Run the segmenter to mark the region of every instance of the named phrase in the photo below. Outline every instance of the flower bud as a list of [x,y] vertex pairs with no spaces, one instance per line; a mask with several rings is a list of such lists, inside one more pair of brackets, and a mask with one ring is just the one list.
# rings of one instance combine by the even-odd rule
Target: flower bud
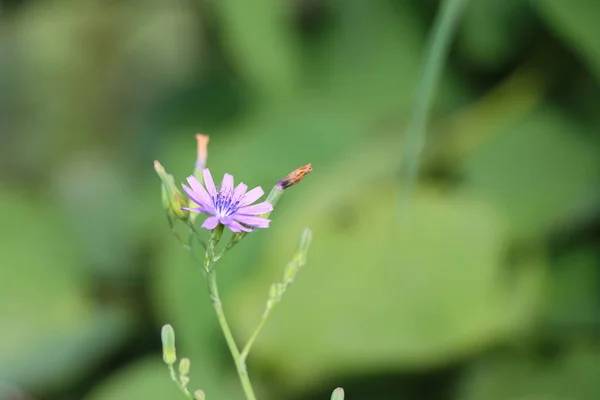
[[312,167],[311,163],[296,169],[289,174],[278,182],[278,186],[279,184],[283,190],[287,189],[289,187],[299,183],[304,177],[312,171]]
[[189,376],[185,375],[187,376],[180,376],[180,381],[181,385],[185,388],[189,384],[190,380]]
[[206,397],[204,391],[200,389],[199,389],[195,391],[193,395],[195,400],[206,400]]
[[161,334],[161,338],[163,350],[163,358],[164,362],[168,365],[173,365],[177,359],[176,355],[175,340],[175,334],[174,330],[172,326],[167,324],[162,327]]
[[194,176],[201,182],[203,182],[203,176],[202,171],[206,168],[207,160],[207,148],[209,141],[209,136],[201,134],[196,134],[197,146],[197,157],[194,170]]
[[[266,200],[274,207],[283,193],[285,189],[297,184],[308,174],[312,171],[312,167],[311,163],[296,169],[290,173],[285,177],[278,181],[276,185],[273,187]],[[263,217],[268,217],[271,212],[261,215]]]
[[333,391],[331,398],[331,400],[344,400],[345,394],[343,388],[339,387]]
[[274,299],[278,297],[278,288],[277,284],[273,283],[270,287],[269,294],[269,298]]
[[183,207],[187,206],[187,200],[175,185],[173,176],[167,173],[162,165],[156,159],[154,162],[154,168],[162,182],[161,196],[163,206],[169,215],[173,215],[178,218],[185,221],[189,218],[189,211],[180,209]]
[[181,376],[186,376],[189,374],[191,363],[189,359],[190,358],[184,358],[180,360],[179,367],[179,372]]

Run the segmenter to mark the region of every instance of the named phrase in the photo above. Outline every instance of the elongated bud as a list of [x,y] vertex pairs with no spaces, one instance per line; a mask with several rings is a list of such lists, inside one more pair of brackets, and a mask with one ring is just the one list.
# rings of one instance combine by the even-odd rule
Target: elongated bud
[[[274,207],[280,198],[283,193],[285,189],[297,184],[308,174],[312,171],[312,166],[310,163],[306,165],[296,169],[290,173],[285,177],[278,181],[276,185],[273,187],[266,200]],[[269,217],[270,212],[260,216]]]
[[344,400],[345,394],[343,388],[339,387],[334,390],[331,397],[331,400]]
[[154,168],[162,182],[161,197],[163,206],[169,215],[173,215],[178,218],[185,221],[189,218],[189,211],[180,208],[187,206],[187,200],[175,185],[173,176],[167,173],[162,165],[156,159],[154,162]]
[[[207,162],[208,145],[209,141],[209,136],[198,133],[196,134],[197,148],[197,156],[195,165],[193,175],[198,181],[202,185],[204,182],[203,170],[206,168]],[[193,224],[199,215],[199,213],[190,213],[189,219]],[[188,201],[188,207],[192,208],[196,206],[194,202],[190,199]]]
[[197,157],[194,170],[194,176],[201,182],[203,182],[203,176],[202,171],[206,168],[207,162],[207,149],[209,141],[209,136],[201,134],[196,134],[197,146]]
[[175,334],[174,330],[172,326],[167,324],[162,327],[161,334],[161,338],[163,350],[163,358],[164,362],[168,365],[173,365],[177,359],[176,355],[175,340]]
[[195,400],[206,400],[206,397],[204,391],[200,389],[199,389],[195,391],[193,395]]
[[296,169],[289,174],[278,182],[278,185],[284,190],[294,185],[299,183],[304,177],[312,171],[312,167],[311,163]]

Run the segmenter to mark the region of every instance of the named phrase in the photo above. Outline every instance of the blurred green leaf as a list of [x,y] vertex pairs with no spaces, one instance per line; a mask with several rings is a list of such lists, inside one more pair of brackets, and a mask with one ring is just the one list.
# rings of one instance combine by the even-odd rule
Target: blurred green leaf
[[[2,192],[0,196],[0,218],[3,228],[0,232],[0,252],[3,266],[0,270],[0,290],[4,298],[12,300],[0,302],[0,314],[4,323],[1,331],[0,350],[4,367],[17,360],[13,358],[31,349],[33,344],[43,340],[47,334],[56,329],[74,329],[88,316],[90,303],[84,300],[84,290],[85,276],[79,264],[76,249],[72,246],[64,226],[64,222],[57,219],[55,213],[42,202],[31,200],[24,196]],[[43,318],[38,317],[43,311]]]
[[469,62],[481,68],[495,70],[505,67],[512,57],[519,53],[527,43],[528,35],[531,36],[531,7],[527,2],[520,0],[479,0],[471,2],[467,8],[461,24],[457,46],[459,50]]
[[[426,32],[420,24],[414,8],[407,2],[393,2],[378,0],[366,2],[358,0],[337,0],[329,2],[336,20],[319,41],[314,43],[306,61],[309,74],[307,80],[310,90],[306,95],[313,101],[322,102],[328,100],[326,107],[336,109],[342,106],[350,111],[345,114],[352,119],[357,115],[371,115],[379,123],[394,118],[394,124],[399,125],[405,118],[415,96],[416,80],[421,64]],[[436,104],[446,104],[450,97],[456,105],[456,97],[461,97],[462,89],[456,85],[451,74],[446,74]]]
[[2,225],[0,232],[0,254],[2,267],[0,271],[0,292],[6,301],[0,302],[0,318],[2,325],[0,332],[0,379],[27,385],[35,389],[53,390],[64,384],[80,377],[94,363],[110,354],[111,350],[122,343],[135,319],[112,310],[99,310],[92,312],[92,305],[86,293],[87,279],[77,255],[77,250],[65,226],[65,222],[49,204],[20,195],[0,192],[0,218]]
[[466,164],[465,171],[468,186],[497,204],[509,216],[510,228],[515,234],[529,236],[557,225],[580,205],[581,199],[590,194],[600,175],[600,160],[596,144],[587,137],[587,130],[578,123],[567,118],[555,109],[547,107],[533,112],[519,121],[504,129],[478,148]]
[[299,82],[299,64],[298,43],[289,20],[290,4],[276,0],[258,0],[251,2],[236,0],[227,0],[214,3],[222,24],[222,33],[226,48],[241,74],[246,76],[250,83],[264,94],[274,96],[278,99],[292,95]]
[[21,354],[16,361],[9,365],[1,365],[0,376],[6,380],[22,386],[36,393],[58,392],[67,387],[71,387],[86,378],[115,355],[130,338],[132,334],[138,326],[139,319],[134,314],[113,308],[96,309],[92,316],[81,323],[78,327],[68,330],[60,329],[54,330],[36,343],[30,343],[31,347]]
[[15,14],[7,26],[8,34],[17,50],[14,62],[19,71],[13,79],[25,119],[18,116],[12,121],[20,135],[15,135],[19,157],[17,161],[39,173],[46,171],[73,151],[107,146],[103,150],[125,144],[131,133],[130,123],[139,112],[177,85],[185,82],[198,66],[202,35],[198,26],[200,18],[192,12],[192,4],[184,0],[134,0],[121,3],[108,3],[96,0],[75,3],[63,0],[24,5],[20,12]]
[[600,277],[598,272],[597,255],[595,249],[589,248],[581,248],[566,254],[556,262],[549,277],[549,283],[545,303],[546,309],[545,313],[546,321],[549,325],[549,334],[554,329],[564,332],[579,330],[587,326],[591,331],[600,325],[598,295],[599,291]]
[[[83,399],[88,400],[137,400],[160,399],[185,399],[170,377],[166,366],[161,360],[159,356],[144,358],[115,373],[105,381],[95,388]],[[198,388],[202,388],[206,393],[207,399],[232,399],[241,398],[241,391],[236,389],[237,382],[233,380],[226,380],[216,376],[210,368],[200,368],[196,366],[195,360],[192,359],[190,388],[192,392]]]
[[52,171],[52,192],[64,219],[64,224],[70,228],[73,235],[73,245],[89,267],[104,279],[130,277],[136,264],[132,262],[132,251],[138,238],[137,233],[141,231],[140,224],[134,222],[132,216],[136,207],[140,207],[137,194],[128,183],[127,176],[122,172],[123,164],[121,160],[106,158],[95,152],[76,154],[68,159],[63,160],[61,167]]
[[539,10],[541,14],[556,32],[559,35],[577,52],[581,55],[584,61],[600,81],[600,41],[598,41],[598,22],[597,17],[600,13],[600,2],[593,0],[573,0],[569,1],[559,0],[534,0],[530,3]]
[[[247,336],[259,319],[269,285],[281,272],[281,268],[292,253],[296,235],[301,227],[310,226],[315,237],[302,278],[297,280],[257,341],[253,356],[268,364],[289,385],[302,386],[329,373],[345,373],[387,368],[434,365],[494,342],[512,330],[529,325],[532,302],[527,300],[539,294],[531,290],[522,297],[520,314],[515,313],[498,280],[507,240],[503,218],[486,204],[466,194],[443,194],[432,188],[418,190],[411,215],[407,220],[397,221],[397,190],[392,180],[354,172],[366,164],[359,163],[353,167],[344,167],[335,175],[323,176],[318,183],[305,185],[304,192],[277,221],[269,231],[269,243],[259,264],[261,268],[235,292],[235,302],[231,308],[235,322]],[[286,376],[294,376],[294,382],[287,382]],[[385,164],[373,157],[373,164]]]
[[518,399],[563,400],[588,400],[600,398],[600,386],[598,385],[597,372],[600,367],[600,353],[597,348],[580,346],[559,355],[550,362],[544,359],[537,359],[520,356],[507,356],[499,357],[476,364],[466,376],[458,397],[465,400],[495,400]]

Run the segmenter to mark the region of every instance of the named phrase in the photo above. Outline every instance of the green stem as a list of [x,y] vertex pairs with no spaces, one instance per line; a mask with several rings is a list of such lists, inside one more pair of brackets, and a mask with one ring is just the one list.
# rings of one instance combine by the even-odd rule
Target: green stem
[[216,272],[213,267],[207,275],[208,281],[208,290],[222,331],[225,337],[228,346],[234,360],[240,381],[247,400],[256,400],[256,398],[247,372],[244,360],[241,355],[236,344],[224,313],[218,291],[216,279]]
[[[200,232],[198,232],[198,231],[193,223],[194,222],[189,221],[188,224],[188,225],[194,234],[190,237],[195,237],[205,250],[207,250],[207,246],[205,242],[202,240]],[[190,246],[191,248],[191,243]]]
[[418,175],[421,153],[424,146],[427,120],[430,113],[435,88],[439,80],[444,62],[450,47],[450,43],[464,9],[468,0],[444,0],[436,17],[424,59],[424,67],[418,83],[414,108],[406,132],[406,140],[403,147],[401,166],[403,184],[405,185],[405,200],[409,200],[413,188]]
[[224,313],[218,290],[215,263],[215,247],[221,238],[223,231],[223,225],[219,224],[212,232],[207,248],[205,256],[205,269],[207,278],[209,295],[217,316],[218,321],[234,361],[241,384],[247,400],[256,400],[256,398],[246,369],[245,362],[241,356]]
[[175,383],[179,389],[184,395],[184,396],[190,400],[194,400],[193,396],[188,390],[181,382],[178,378],[176,373],[173,367],[173,365],[168,366],[171,378]]
[[251,336],[244,348],[241,354],[242,361],[246,362],[245,361],[250,351],[253,344],[266,323],[271,311],[271,308],[267,308],[263,314],[261,320],[259,324]]

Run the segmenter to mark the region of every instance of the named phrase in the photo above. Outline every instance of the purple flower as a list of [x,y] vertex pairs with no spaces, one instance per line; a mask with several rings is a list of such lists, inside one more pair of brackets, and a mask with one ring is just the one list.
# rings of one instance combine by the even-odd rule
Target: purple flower
[[253,232],[249,227],[258,228],[265,228],[269,227],[270,220],[259,216],[261,214],[267,213],[273,210],[273,206],[267,201],[254,205],[250,205],[260,198],[264,193],[261,187],[257,187],[247,192],[248,187],[243,182],[234,187],[234,180],[232,175],[226,173],[219,189],[216,188],[209,169],[202,169],[206,190],[194,176],[188,176],[187,181],[191,187],[181,184],[184,190],[193,202],[200,207],[183,209],[212,215],[203,222],[202,227],[212,231],[220,223],[226,226],[233,232]]

